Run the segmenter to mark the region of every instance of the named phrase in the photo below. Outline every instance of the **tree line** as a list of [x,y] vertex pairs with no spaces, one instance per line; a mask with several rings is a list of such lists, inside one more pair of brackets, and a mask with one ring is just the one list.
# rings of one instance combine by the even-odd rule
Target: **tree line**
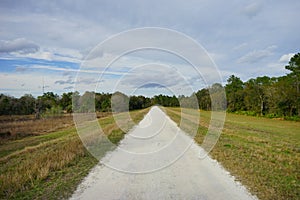
[[278,77],[267,77],[269,76],[258,77],[244,82],[239,78],[233,75],[228,78],[225,88],[227,97],[227,110],[231,112],[247,112],[252,115],[257,115],[273,117],[289,117],[296,116],[300,117],[300,93],[299,89],[300,85],[300,52],[291,58],[288,65],[284,67],[291,72],[284,76]]
[[[279,77],[269,77],[267,76],[252,78],[247,81],[243,82],[238,76],[232,75],[228,78],[225,86],[216,83],[209,87],[200,90],[190,96],[179,96],[157,95],[151,98],[142,96],[128,96],[120,92],[112,94],[106,93],[85,92],[82,96],[77,92],[72,92],[64,93],[60,96],[51,92],[47,92],[36,98],[29,94],[16,98],[8,95],[0,94],[0,115],[21,115],[34,114],[38,117],[43,114],[58,114],[64,112],[71,113],[72,111],[79,112],[99,111],[102,112],[119,112],[129,110],[142,109],[157,104],[164,106],[175,107],[186,107],[199,108],[205,110],[212,110],[212,99],[226,98],[219,92],[225,90],[227,102],[221,100],[219,105],[214,105],[218,108],[227,108],[227,112],[243,113],[243,114],[273,117],[300,118],[300,53],[293,56],[285,68],[290,71],[287,75]],[[93,105],[92,109],[90,105]]]

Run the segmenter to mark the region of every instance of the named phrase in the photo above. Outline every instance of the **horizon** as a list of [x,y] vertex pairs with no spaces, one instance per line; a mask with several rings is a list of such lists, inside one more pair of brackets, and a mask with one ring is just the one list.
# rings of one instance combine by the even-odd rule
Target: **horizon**
[[[129,97],[134,96],[143,96],[148,98],[152,98],[155,96],[161,95],[165,95],[170,97],[174,96],[173,95],[177,97],[182,96],[188,97],[199,91],[203,89],[207,89],[213,85],[214,84],[221,84],[225,89],[227,82],[223,81],[223,83],[214,83],[205,87],[200,88],[194,91],[190,94],[184,95],[186,94],[179,94],[175,95],[175,94],[160,92],[162,93],[157,93],[150,95],[146,95],[141,93],[133,94],[127,94],[126,92],[118,91],[119,90],[106,92],[102,91],[96,91],[88,90],[79,92],[79,91],[72,90],[66,91],[59,93],[49,90],[45,90],[45,86],[41,85],[41,93],[35,95],[31,93],[24,93],[18,96],[15,96],[8,93],[0,93],[1,94],[15,98],[19,98],[26,95],[31,95],[35,98],[42,96],[47,93],[52,93],[61,97],[64,93],[68,93],[72,92],[73,93],[78,92],[80,96],[87,92],[92,92],[96,94],[113,94],[117,92],[123,93],[124,94]],[[271,77],[266,75],[258,76],[260,77],[264,77],[266,76],[270,78],[277,78],[282,77],[287,75],[289,73],[287,73],[281,76],[275,76]],[[238,78],[239,78],[245,83],[251,79],[255,79],[259,77],[250,77],[250,78],[246,80],[242,80],[239,76]],[[229,75],[226,80],[230,77]]]

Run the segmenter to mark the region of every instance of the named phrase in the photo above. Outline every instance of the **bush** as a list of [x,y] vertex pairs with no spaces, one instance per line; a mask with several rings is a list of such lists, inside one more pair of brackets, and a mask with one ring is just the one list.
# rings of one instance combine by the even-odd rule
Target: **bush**
[[254,111],[237,111],[233,113],[243,115],[252,116],[258,116],[258,114]]
[[300,121],[300,117],[298,116],[285,116],[284,118],[285,120],[296,121]]
[[273,119],[271,118],[278,118],[282,116],[279,115],[274,113],[270,113],[270,114],[265,115],[265,117]]
[[45,112],[42,115],[42,117],[46,118],[57,117],[61,117],[63,114],[63,109],[59,106],[53,106],[49,109],[47,108]]

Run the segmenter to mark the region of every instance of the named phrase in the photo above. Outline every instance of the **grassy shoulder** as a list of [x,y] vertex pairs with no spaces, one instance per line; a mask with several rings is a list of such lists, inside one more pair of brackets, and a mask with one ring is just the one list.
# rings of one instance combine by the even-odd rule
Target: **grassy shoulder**
[[[93,157],[84,147],[74,127],[63,130],[35,136],[29,136],[21,139],[13,140],[7,140],[1,143],[0,148],[0,199],[60,199],[69,197],[83,178],[87,175],[91,168],[97,164],[98,160]],[[115,122],[113,116],[109,116],[98,119],[104,132],[113,143],[117,143],[123,138],[125,134]],[[133,127],[136,123],[142,119],[149,109],[134,111],[129,113],[133,120],[124,120],[124,124],[121,124],[123,130],[128,130]],[[121,117],[125,113],[121,113],[117,116]]]
[[[300,195],[300,164],[300,123],[298,122],[280,120],[231,114],[227,114],[223,131],[216,145],[210,154],[214,158],[221,162],[224,167],[241,182],[248,187],[250,191],[261,199],[298,199]],[[194,140],[201,144],[206,134],[210,119],[211,113],[206,111],[200,111],[200,126]],[[179,124],[181,119],[189,120],[192,126],[193,120],[192,112],[185,111],[181,116],[181,108],[165,108],[167,113],[175,122]]]

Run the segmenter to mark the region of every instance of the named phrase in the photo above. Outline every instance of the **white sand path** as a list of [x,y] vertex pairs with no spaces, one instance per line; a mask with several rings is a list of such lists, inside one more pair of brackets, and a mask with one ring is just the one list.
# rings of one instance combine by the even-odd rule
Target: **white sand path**
[[122,141],[117,149],[108,153],[83,181],[78,187],[71,199],[94,199],[109,200],[116,199],[141,200],[145,199],[149,200],[170,199],[210,199],[214,200],[218,199],[239,200],[258,199],[253,196],[239,183],[217,162],[209,157],[203,159],[199,159],[198,154],[203,149],[193,142],[193,139],[188,136],[162,111],[157,107],[153,107],[141,122],[130,132],[126,136]]

